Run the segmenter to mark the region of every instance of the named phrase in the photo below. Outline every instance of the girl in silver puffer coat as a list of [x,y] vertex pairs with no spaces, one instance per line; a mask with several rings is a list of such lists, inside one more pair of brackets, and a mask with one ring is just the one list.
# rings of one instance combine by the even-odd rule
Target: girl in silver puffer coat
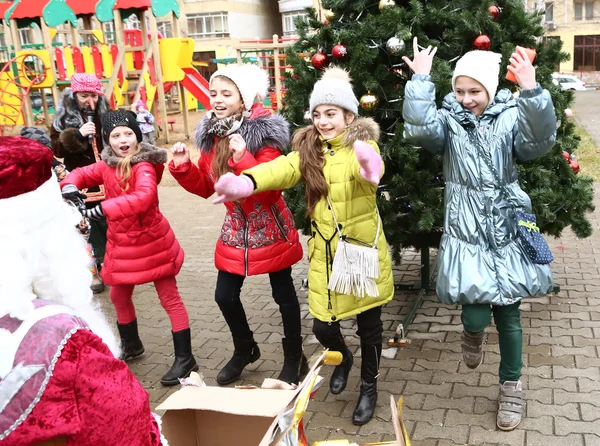
[[515,208],[531,213],[531,200],[518,184],[516,160],[526,161],[545,154],[553,147],[556,137],[556,118],[550,94],[536,82],[534,69],[525,52],[520,50],[512,54],[508,70],[514,74],[521,89],[518,101],[506,88],[497,93],[501,55],[488,51],[470,51],[457,62],[452,81],[454,92],[447,95],[440,110],[435,109],[435,87],[429,76],[436,48],[429,47],[420,52],[415,37],[414,46],[414,59],[403,58],[415,74],[406,86],[403,110],[406,139],[433,153],[444,154],[445,201],[444,231],[438,255],[439,271],[436,289],[439,298],[444,304],[462,304],[463,340],[462,348],[465,364],[472,369],[478,367],[482,360],[483,331],[490,324],[492,313],[499,335],[501,361],[499,369],[500,391],[497,425],[501,430],[512,430],[520,423],[524,406],[521,380],[522,358],[522,332],[519,307],[522,297],[548,294],[552,287],[552,276],[549,266],[533,263],[524,251],[517,237],[514,215]]

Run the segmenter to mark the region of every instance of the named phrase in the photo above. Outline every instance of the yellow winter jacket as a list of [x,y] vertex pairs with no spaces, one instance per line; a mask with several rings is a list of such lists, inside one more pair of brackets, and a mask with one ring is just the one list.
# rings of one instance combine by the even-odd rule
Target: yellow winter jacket
[[[378,213],[376,205],[376,195],[377,186],[363,179],[359,172],[360,167],[352,147],[354,140],[368,141],[379,153],[377,142],[379,129],[376,123],[368,118],[358,118],[341,135],[328,141],[323,141],[323,150],[326,150],[323,172],[329,187],[329,197],[343,235],[370,244],[375,241],[378,222]],[[328,206],[326,198],[322,198],[316,205],[311,218],[312,237],[308,241],[308,257],[309,263],[308,286],[309,310],[314,317],[325,322],[335,322],[387,303],[393,298],[394,290],[391,260],[382,225],[377,245],[379,257],[380,274],[376,281],[380,295],[376,298],[347,295],[328,290],[328,282],[331,271],[331,264],[335,255],[339,237],[336,232],[332,213]],[[256,185],[256,192],[279,189],[288,189],[303,180],[299,166],[299,153],[294,151],[289,154],[252,168],[243,172],[252,177]]]

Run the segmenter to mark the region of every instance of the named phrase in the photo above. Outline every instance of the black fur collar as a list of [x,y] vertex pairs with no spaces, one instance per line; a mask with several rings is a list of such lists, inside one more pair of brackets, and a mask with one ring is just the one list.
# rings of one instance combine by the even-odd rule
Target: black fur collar
[[[245,118],[237,132],[244,138],[248,150],[253,156],[262,148],[266,146],[277,148],[283,152],[287,150],[290,142],[290,127],[287,121],[279,114],[254,117],[249,119]],[[205,116],[198,125],[194,136],[196,145],[202,152],[210,152],[214,142],[214,135],[208,132],[209,122],[208,116]]]
[[[167,150],[142,142],[140,145],[140,151],[131,159],[131,165],[146,161],[152,164],[167,163]],[[106,164],[112,167],[116,167],[120,158],[116,156],[112,148],[105,146],[105,147],[101,154],[102,160],[106,162]]]

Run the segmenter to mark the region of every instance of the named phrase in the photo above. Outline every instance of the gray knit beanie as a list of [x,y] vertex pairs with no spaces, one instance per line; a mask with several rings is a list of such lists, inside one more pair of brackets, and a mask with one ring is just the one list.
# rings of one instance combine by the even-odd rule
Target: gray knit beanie
[[329,104],[338,106],[358,116],[358,107],[359,103],[353,92],[351,84],[351,80],[347,71],[338,67],[332,67],[325,70],[320,80],[315,83],[310,99],[310,112],[311,116],[316,107],[323,104]]

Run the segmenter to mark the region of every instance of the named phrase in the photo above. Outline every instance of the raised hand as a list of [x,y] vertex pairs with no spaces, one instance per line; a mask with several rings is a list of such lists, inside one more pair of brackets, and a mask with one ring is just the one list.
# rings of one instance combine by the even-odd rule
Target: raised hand
[[171,150],[173,154],[173,160],[175,167],[177,167],[190,161],[190,157],[189,150],[184,143],[180,142],[176,142],[173,146]]
[[535,76],[535,70],[526,52],[523,48],[518,48],[511,56],[509,60],[511,64],[507,66],[508,71],[512,72],[521,88],[526,89],[534,88],[537,84]]
[[238,176],[229,172],[219,178],[214,187],[219,196],[213,201],[214,205],[228,201],[233,201],[248,197],[253,194],[254,188],[254,183],[248,176],[244,175]]
[[417,37],[414,37],[413,42],[413,52],[414,56],[412,62],[408,57],[404,56],[402,58],[404,61],[415,74],[429,75],[432,67],[433,57],[437,51],[437,47],[433,48],[431,45],[421,51],[419,51],[418,41]]
[[379,183],[383,167],[382,158],[371,145],[365,142],[357,140],[353,144],[354,152],[361,167],[360,170],[360,175],[367,181],[377,185]]
[[246,149],[246,143],[242,136],[236,133],[229,136],[229,147],[232,153],[234,163],[235,162],[239,162],[243,156]]

